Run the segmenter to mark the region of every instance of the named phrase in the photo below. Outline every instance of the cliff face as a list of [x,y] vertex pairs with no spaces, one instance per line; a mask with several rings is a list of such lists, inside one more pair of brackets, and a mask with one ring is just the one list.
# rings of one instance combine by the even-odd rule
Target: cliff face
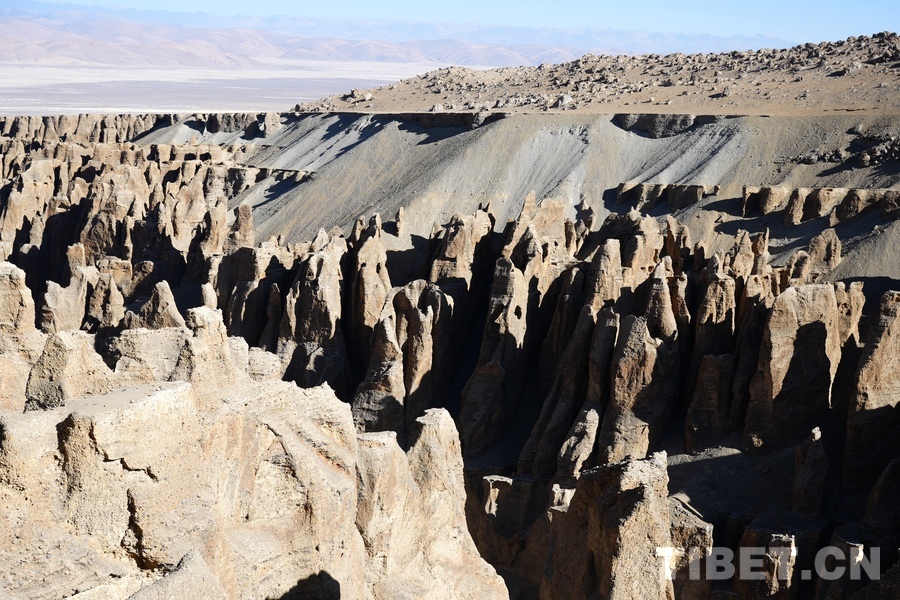
[[[896,560],[896,415],[900,389],[891,373],[897,341],[896,261],[870,264],[863,280],[844,280],[862,272],[874,247],[887,251],[897,230],[896,164],[849,164],[823,176],[799,163],[779,169],[765,153],[761,120],[711,121],[653,140],[598,118],[554,133],[521,116],[481,126],[340,116],[203,115],[5,120],[0,128],[0,494],[9,510],[0,516],[0,584],[11,597],[56,598],[86,592],[114,597],[367,597],[712,598],[705,583],[661,577],[657,547],[700,548],[791,544],[798,560],[766,589],[728,582],[737,597],[849,597],[855,583],[803,579],[800,574],[829,536],[849,546],[881,549],[885,570]],[[801,120],[776,136],[800,145]],[[508,154],[487,151],[520,128]],[[615,164],[597,139],[617,140]],[[827,143],[847,143],[847,135],[831,128]],[[874,119],[865,126],[887,131],[894,122]],[[452,178],[454,193],[434,201]],[[583,151],[566,153],[573,135]],[[361,171],[340,185],[354,163]]]

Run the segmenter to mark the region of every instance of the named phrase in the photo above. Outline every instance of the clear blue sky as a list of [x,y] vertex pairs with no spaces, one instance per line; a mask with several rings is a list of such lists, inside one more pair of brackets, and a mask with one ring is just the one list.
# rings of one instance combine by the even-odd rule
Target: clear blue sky
[[[273,16],[281,15],[340,18],[379,18],[393,20],[495,24],[536,27],[582,27],[728,35],[771,35],[792,41],[812,42],[842,39],[850,36],[900,29],[900,7],[897,0],[872,0],[862,3],[833,0],[746,0],[739,2],[700,0],[673,1],[659,0],[571,0],[567,1],[531,0],[492,2],[485,0],[425,0],[420,2],[345,0],[337,2],[286,2],[270,0],[69,0],[74,4],[94,4],[117,8],[150,9],[187,12],[206,12],[228,16],[239,15]],[[59,4],[65,0],[48,0]]]

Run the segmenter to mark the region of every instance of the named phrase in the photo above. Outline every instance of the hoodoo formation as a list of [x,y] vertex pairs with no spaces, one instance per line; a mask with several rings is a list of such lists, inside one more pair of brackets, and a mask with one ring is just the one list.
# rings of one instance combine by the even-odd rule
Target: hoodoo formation
[[[777,52],[665,57],[597,58],[528,70],[572,96],[553,102],[498,100],[487,106],[450,97],[454,111],[394,103],[403,89],[425,96],[437,77],[445,95],[509,86],[510,71],[441,72],[374,92],[374,109],[348,113],[361,92],[286,113],[0,117],[0,597],[13,599],[314,598],[683,599],[900,598],[900,136],[900,43],[893,33]],[[665,90],[716,85],[730,105],[694,115],[656,108],[610,112],[569,108],[634,82],[638,68],[657,78]],[[840,86],[832,101],[763,113],[744,93],[800,71]],[[742,558],[742,549],[762,549],[749,577],[706,578],[714,553],[723,548]],[[867,568],[823,569],[821,549],[834,547]],[[548,115],[506,109],[545,103]]]

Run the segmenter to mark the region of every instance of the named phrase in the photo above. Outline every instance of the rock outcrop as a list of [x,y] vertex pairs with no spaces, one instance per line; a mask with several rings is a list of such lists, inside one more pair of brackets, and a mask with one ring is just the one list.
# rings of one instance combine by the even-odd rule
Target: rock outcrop
[[833,287],[829,285],[806,285],[787,289],[775,299],[762,340],[758,368],[750,387],[751,394],[743,445],[749,450],[758,450],[770,445],[782,444],[823,423],[832,405],[831,390],[841,354],[837,306]]
[[856,386],[850,404],[850,412],[847,422],[847,443],[843,469],[843,481],[847,488],[856,490],[871,486],[889,462],[900,455],[900,446],[894,433],[898,425],[897,407],[900,402],[900,374],[898,368],[900,352],[900,296],[897,292],[888,292],[881,299],[877,319],[873,324],[858,367]]
[[[876,261],[860,278],[855,271],[871,240],[895,230],[896,190],[851,187],[745,187],[635,180],[616,189],[621,214],[607,196],[569,202],[567,177],[555,183],[560,200],[527,194],[518,215],[483,204],[469,216],[446,210],[432,230],[415,211],[438,201],[431,188],[389,221],[348,205],[346,229],[323,229],[302,242],[286,229],[272,236],[268,201],[315,179],[317,173],[270,166],[301,117],[271,114],[174,117],[82,117],[0,120],[0,506],[0,595],[16,598],[107,597],[585,598],[847,597],[864,586],[802,575],[829,535],[840,548],[885,549],[885,570],[897,555],[897,397],[898,287]],[[707,565],[714,546],[766,548],[761,581],[696,581],[689,570]],[[645,115],[621,118],[617,136],[647,135],[675,149],[681,135],[705,136],[709,118]],[[171,127],[198,138],[185,144],[158,144]],[[659,549],[672,549],[672,582],[665,577]],[[797,551],[790,563],[779,562],[784,549]],[[267,148],[248,161],[251,143]]]
[[495,571],[482,560],[466,530],[462,456],[456,429],[449,414],[441,409],[431,409],[416,420],[409,449],[404,455],[393,432],[361,434],[358,471],[360,498],[356,523],[366,548],[367,563],[366,584],[375,597],[396,597],[399,591],[418,598],[476,598],[481,597],[504,598],[507,594],[505,586]]

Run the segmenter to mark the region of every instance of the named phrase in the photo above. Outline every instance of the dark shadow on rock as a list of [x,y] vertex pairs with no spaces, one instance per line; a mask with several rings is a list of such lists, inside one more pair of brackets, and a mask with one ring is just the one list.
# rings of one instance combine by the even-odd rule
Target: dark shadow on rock
[[[716,122],[726,117],[714,115],[668,114],[623,113],[615,115],[612,119],[613,124],[625,130],[640,136],[655,139],[670,137],[694,130],[700,126]],[[714,95],[710,97],[718,97]]]
[[429,279],[429,266],[433,262],[434,246],[431,239],[416,235],[411,235],[411,241],[412,247],[404,250],[387,250],[386,255],[386,264],[392,287],[404,286],[417,279]]
[[710,211],[715,211],[725,213],[737,217],[741,217],[741,198],[725,198],[714,200],[702,206],[703,210]]
[[780,449],[761,456],[751,456],[737,451],[738,436],[729,436],[722,446],[714,447],[690,458],[683,456],[671,456],[668,470],[670,495],[681,494],[690,499],[691,506],[712,523],[713,515],[755,515],[774,510],[787,510],[790,506],[794,456],[793,448]]
[[167,127],[174,125],[177,117],[174,115],[160,115],[154,125],[149,129],[136,136],[128,141],[132,143],[136,143],[156,132]]
[[[360,144],[368,140],[383,129],[390,117],[373,117],[369,115],[354,113],[339,113],[326,115],[315,115],[315,118],[319,118],[327,122],[328,119],[335,119],[326,128],[319,145],[323,149],[327,149],[338,143],[337,139],[339,136],[353,134],[357,136],[355,140],[340,149],[333,159],[338,159]],[[297,121],[301,121],[307,118],[313,118],[312,114]]]
[[872,317],[878,313],[881,295],[889,291],[900,290],[900,281],[889,277],[874,277],[850,277],[842,280],[848,287],[853,282],[863,282],[863,289],[865,297],[865,302],[863,310],[863,316],[860,323],[861,340],[866,340],[867,331]]
[[818,177],[824,177],[846,172],[854,169],[858,167],[856,156],[851,158],[841,163],[838,163],[818,173]]
[[388,120],[399,122],[398,128],[402,131],[425,137],[417,145],[425,145],[446,139],[506,118],[506,113],[495,112],[485,115],[468,112],[439,112],[437,113],[403,113],[383,116],[378,118],[385,120],[385,125]]
[[252,209],[257,209],[263,206],[282,199],[282,197],[300,184],[296,180],[289,178],[285,178],[275,181],[264,193],[264,200],[254,205]]
[[603,191],[602,196],[603,205],[610,213],[627,213],[629,209],[618,204],[617,195],[617,188],[608,188]]
[[322,571],[318,573],[298,582],[291,590],[281,597],[281,600],[339,600],[341,597],[341,588],[340,583],[336,580],[327,572]]
[[417,145],[426,145],[441,141],[462,133],[469,131],[469,127],[464,128],[443,126],[445,127],[423,127],[419,124],[404,122],[400,122],[397,128],[401,131],[414,134],[420,138]]

